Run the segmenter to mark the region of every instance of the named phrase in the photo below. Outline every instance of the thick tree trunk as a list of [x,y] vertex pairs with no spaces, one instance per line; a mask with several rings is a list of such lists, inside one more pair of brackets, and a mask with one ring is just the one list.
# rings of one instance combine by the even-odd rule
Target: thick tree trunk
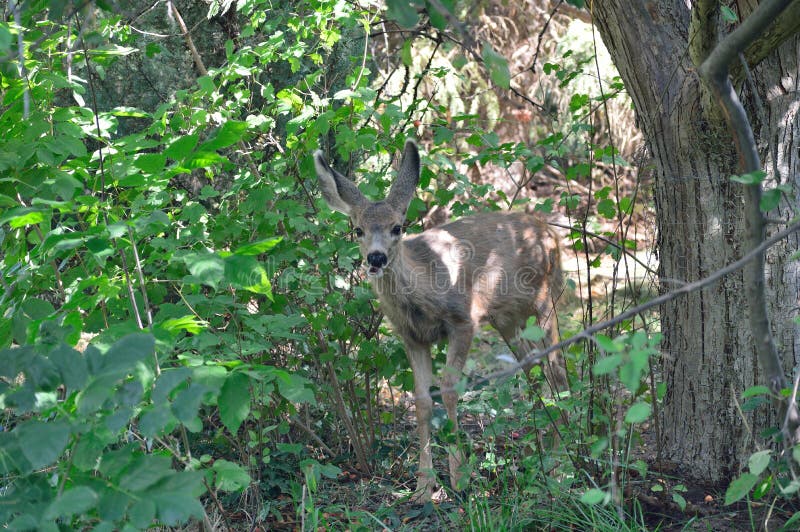
[[[678,283],[695,281],[741,257],[747,250],[742,186],[729,180],[730,175],[740,173],[730,134],[716,125],[721,121],[706,115],[700,80],[688,52],[690,12],[683,1],[633,2],[626,0],[596,0],[592,9],[601,34],[632,97],[656,167],[655,199],[658,223],[662,289],[667,291]],[[715,483],[729,480],[746,461],[754,444],[745,422],[756,436],[776,421],[767,406],[741,417],[736,404],[745,388],[764,383],[752,341],[741,271],[708,288],[667,304],[661,309],[663,376],[668,388],[663,411],[662,443],[665,457],[680,467],[682,473],[697,481]],[[796,37],[756,67],[757,90],[766,108],[759,113],[752,90],[744,90],[742,98],[751,113],[763,158],[771,175],[774,154],[782,180],[797,179],[798,173],[798,46],[800,42]],[[797,237],[769,253],[767,260],[767,285],[773,330],[788,375],[800,354],[796,325],[791,320],[797,313],[800,278],[796,262],[787,259],[799,246]],[[769,216],[790,219],[788,204]]]

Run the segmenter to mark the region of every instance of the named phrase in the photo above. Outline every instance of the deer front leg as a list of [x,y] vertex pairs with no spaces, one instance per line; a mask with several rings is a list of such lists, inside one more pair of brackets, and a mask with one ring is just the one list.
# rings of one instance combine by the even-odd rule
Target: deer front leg
[[420,446],[417,479],[417,495],[421,501],[430,501],[435,487],[435,474],[433,468],[431,449],[431,420],[433,403],[430,393],[430,389],[432,382],[432,360],[429,346],[415,345],[405,341],[407,355],[413,374],[415,386],[415,403],[417,422],[417,428]]
[[459,429],[457,412],[458,394],[455,387],[461,377],[472,340],[474,331],[472,325],[466,325],[455,329],[449,334],[448,343],[447,361],[441,379],[442,398],[449,418],[453,426],[453,430],[457,437],[455,447],[448,450],[450,482],[452,488],[457,490],[463,489],[461,467],[464,460],[464,454],[458,437]]

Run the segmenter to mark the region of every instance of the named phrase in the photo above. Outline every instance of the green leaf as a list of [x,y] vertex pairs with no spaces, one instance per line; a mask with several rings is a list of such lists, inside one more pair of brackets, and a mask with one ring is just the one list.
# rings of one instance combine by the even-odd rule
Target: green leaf
[[51,214],[50,210],[37,207],[18,207],[7,210],[0,218],[0,226],[4,223],[9,223],[9,226],[13,229],[24,227],[30,225],[35,225],[50,219]]
[[204,321],[193,315],[181,316],[183,317],[166,320],[159,326],[170,333],[177,333],[180,331],[184,330],[192,334],[198,334],[208,327],[208,322]]
[[304,377],[286,372],[280,371],[276,380],[279,393],[287,400],[294,403],[305,403],[316,404],[313,388],[306,385],[310,385],[310,381]]
[[166,164],[166,157],[164,154],[156,153],[144,153],[146,154],[141,154],[134,159],[133,164],[135,167],[146,173],[153,174],[158,174],[162,172]]
[[119,480],[119,486],[124,489],[135,492],[141,491],[157,483],[163,479],[174,474],[174,471],[171,469],[172,461],[169,456],[152,454],[154,455],[149,455],[137,454],[128,468],[127,467]]
[[103,355],[101,366],[97,372],[106,375],[113,375],[119,378],[133,372],[138,362],[146,360],[154,360],[153,356],[155,351],[155,339],[151,334],[145,333],[133,333],[125,336],[110,346],[107,352]]
[[207,252],[186,255],[183,260],[192,276],[199,282],[216,289],[223,276],[225,268],[225,264],[222,258],[213,253]]
[[169,145],[163,152],[164,156],[176,160],[182,160],[191,154],[192,151],[197,144],[198,140],[198,136],[195,134],[190,134],[178,138]]
[[156,509],[155,502],[150,499],[137,499],[128,512],[127,516],[132,526],[139,530],[145,530],[151,528],[156,515]]
[[412,43],[411,39],[405,40],[401,49],[401,60],[404,66],[408,67],[412,66],[413,62],[412,51]]
[[454,0],[439,0],[438,5],[435,5],[429,1],[426,1],[426,9],[429,15],[430,20],[433,27],[439,30],[443,30],[446,28],[448,19],[445,13],[440,12],[439,6],[452,16],[454,9]]
[[140,415],[138,428],[145,437],[152,438],[157,436],[164,432],[169,432],[174,425],[177,424],[177,420],[173,414],[168,403],[161,403],[146,410]]
[[242,255],[257,255],[268,252],[284,239],[282,237],[274,237],[266,239],[242,245],[235,250],[233,254]]
[[223,423],[232,435],[236,435],[242,422],[246,419],[250,412],[250,405],[251,401],[250,390],[250,384],[248,376],[241,372],[233,372],[229,373],[223,384],[218,398],[218,402],[220,417]]
[[759,184],[763,181],[766,176],[766,172],[762,170],[757,171],[753,172],[739,176],[740,175],[732,175],[730,178],[732,181],[747,185],[754,185]]
[[735,24],[739,19],[737,14],[728,6],[722,5],[720,9],[723,19],[730,24]]
[[387,6],[386,13],[388,18],[395,21],[401,27],[407,29],[415,27],[419,20],[418,7],[420,7],[420,0],[387,0],[386,5]]
[[252,256],[232,254],[224,259],[224,276],[226,281],[236,288],[241,288],[254,293],[265,295],[272,300],[272,295],[271,284],[264,266],[260,263]]
[[771,450],[766,449],[752,454],[749,458],[748,463],[750,471],[753,475],[759,475],[769,466],[771,455]]
[[599,334],[594,337],[595,341],[602,350],[606,352],[615,353],[623,351],[624,345],[620,341],[616,341],[605,335]]
[[246,469],[236,463],[223,459],[219,459],[214,462],[212,469],[216,474],[214,484],[219,490],[231,492],[234,491],[241,491],[250,485],[251,479]]
[[775,208],[779,205],[782,195],[782,191],[779,189],[771,189],[763,191],[759,204],[759,207],[762,212],[767,212]]
[[242,140],[248,129],[248,125],[245,121],[227,120],[216,132],[216,134],[209,140],[201,145],[199,151],[212,151],[227,147]]
[[621,354],[612,354],[598,359],[593,368],[593,374],[597,376],[606,375],[612,373],[623,362],[623,358]]
[[70,433],[70,426],[66,421],[60,420],[45,422],[31,420],[18,425],[14,432],[24,455],[36,470],[50,465],[56,461],[68,444]]
[[678,493],[673,493],[672,496],[672,500],[678,505],[681,510],[681,511],[685,511],[687,503],[687,502],[683,496]]
[[98,499],[97,493],[88,487],[84,486],[79,486],[65,491],[52,502],[44,512],[45,519],[52,520],[61,517],[69,517],[84,514],[96,506]]
[[195,382],[191,382],[188,387],[179,391],[176,395],[172,404],[172,411],[176,418],[186,426],[186,428],[193,432],[197,432],[202,429],[202,424],[199,419],[198,414],[204,395],[208,392],[208,388],[204,385]]
[[607,500],[608,496],[606,492],[600,489],[596,488],[591,488],[582,495],[580,499],[581,502],[588,505],[596,505],[604,502]]
[[504,89],[509,89],[511,76],[506,58],[494,51],[493,47],[487,42],[485,42],[482,49],[481,56],[490,74],[490,78],[495,84]]
[[651,411],[651,405],[645,402],[637,402],[629,408],[625,416],[625,422],[631,424],[641,423],[649,418]]
[[63,343],[49,353],[48,357],[60,372],[64,383],[70,392],[80,390],[85,384],[88,377],[87,364],[82,354]]
[[733,480],[726,491],[725,498],[725,505],[730,505],[740,500],[746,496],[758,481],[758,476],[750,473],[745,473]]
[[604,199],[599,201],[597,205],[597,212],[602,216],[607,219],[613,219],[617,216],[617,211],[615,202],[611,199]]
[[757,385],[749,388],[745,390],[742,394],[742,398],[746,399],[753,396],[760,395],[770,395],[770,390],[768,387],[761,385]]

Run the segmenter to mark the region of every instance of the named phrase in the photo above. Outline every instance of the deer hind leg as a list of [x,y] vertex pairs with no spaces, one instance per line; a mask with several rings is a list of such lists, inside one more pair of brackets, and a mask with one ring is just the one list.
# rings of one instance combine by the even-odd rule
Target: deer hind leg
[[[549,313],[541,312],[534,312],[539,327],[543,329],[545,336],[542,342],[537,343],[521,338],[520,334],[525,327],[525,320],[519,320],[515,318],[508,318],[504,321],[496,320],[491,323],[498,330],[517,360],[522,363],[522,368],[527,375],[536,362],[522,362],[537,350],[558,343],[558,334],[551,306]],[[548,355],[546,359],[541,361],[546,378],[553,392],[562,391],[567,389],[566,369],[560,352],[554,351]]]
[[417,497],[423,501],[430,501],[435,487],[435,474],[433,468],[431,449],[431,419],[433,402],[430,393],[430,389],[432,382],[432,360],[429,346],[415,345],[406,342],[407,357],[412,369],[415,386],[415,404],[418,436],[420,445],[417,478]]
[[453,430],[456,435],[456,445],[448,450],[450,481],[452,488],[458,490],[466,487],[462,481],[462,473],[461,469],[464,459],[464,454],[459,439],[459,426],[457,413],[458,393],[455,387],[462,376],[463,370],[473,338],[474,327],[470,324],[454,328],[449,335],[446,365],[441,376],[441,385],[442,397],[448,416],[452,423]]
[[[544,348],[557,344],[560,340],[557,324],[558,319],[552,293],[548,290],[542,290],[537,298],[535,313],[539,325],[545,333]],[[559,350],[554,350],[547,355],[547,359],[543,362],[545,374],[553,392],[564,391],[569,389],[567,375],[566,364],[562,354]]]

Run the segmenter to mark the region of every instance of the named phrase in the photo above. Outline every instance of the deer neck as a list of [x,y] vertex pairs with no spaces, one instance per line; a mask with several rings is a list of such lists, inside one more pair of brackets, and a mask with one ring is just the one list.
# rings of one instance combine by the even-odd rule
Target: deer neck
[[408,248],[403,240],[398,245],[396,254],[391,262],[384,269],[383,275],[379,278],[372,281],[372,286],[379,298],[384,299],[394,299],[400,294],[408,294],[409,290],[413,289],[411,278],[411,263]]

